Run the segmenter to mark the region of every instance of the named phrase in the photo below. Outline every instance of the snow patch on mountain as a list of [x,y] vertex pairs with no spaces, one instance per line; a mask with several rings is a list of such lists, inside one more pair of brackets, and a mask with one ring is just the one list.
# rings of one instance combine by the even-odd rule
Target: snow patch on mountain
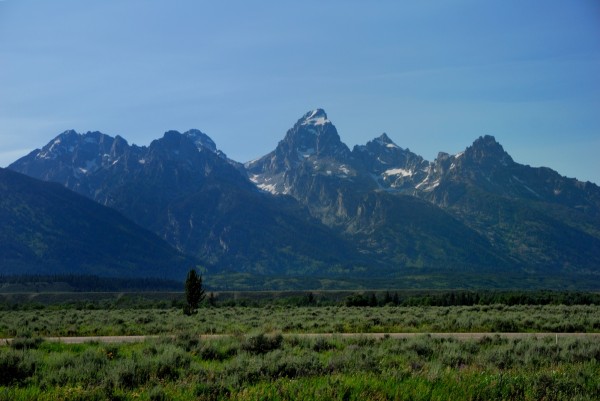
[[432,182],[426,178],[426,179],[415,186],[415,188],[421,190],[425,192],[429,192],[433,190],[440,185],[441,179],[442,178],[438,178]]
[[383,176],[396,176],[398,175],[402,177],[410,177],[414,174],[413,173],[412,171],[400,168],[394,168],[396,169],[392,169],[386,170],[383,174]]
[[304,115],[301,125],[306,125],[319,126],[324,125],[331,122],[327,117],[326,113],[321,109],[316,109]]
[[42,159],[51,160],[56,159],[56,154],[46,151],[40,151],[36,156],[37,159]]
[[297,153],[300,159],[304,158],[308,158],[316,153],[314,148],[307,148],[309,149],[297,150]]
[[[58,152],[60,154],[62,141],[60,137],[54,140],[51,144],[40,151],[36,157],[39,159],[45,159],[52,160],[56,159]],[[64,147],[61,148],[64,149]]]
[[535,196],[541,198],[541,197],[537,192],[532,189],[524,182],[514,175],[511,177],[518,182],[520,184],[529,192]]
[[252,182],[261,190],[275,195],[282,194],[288,194],[290,189],[283,183],[283,174],[279,174],[275,176],[271,177],[266,177],[260,174],[249,174],[248,178]]
[[257,187],[264,191],[269,192],[273,194],[278,194],[278,192],[275,184],[258,184]]

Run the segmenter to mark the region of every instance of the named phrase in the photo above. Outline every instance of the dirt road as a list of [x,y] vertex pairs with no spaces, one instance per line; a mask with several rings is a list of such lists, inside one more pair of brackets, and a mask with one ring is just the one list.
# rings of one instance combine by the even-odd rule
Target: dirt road
[[[581,338],[588,337],[600,339],[600,333],[287,333],[283,336],[290,337],[312,338],[321,337],[358,338],[372,338],[376,339],[389,338],[399,339],[423,336],[429,336],[433,338],[453,338],[459,340],[479,340],[485,337],[491,337],[498,336],[502,338],[514,339],[552,337],[557,339],[566,338]],[[53,342],[61,342],[67,344],[79,344],[89,342],[112,343],[120,343],[139,342],[148,339],[159,338],[159,336],[147,336],[139,335],[137,336],[98,336],[76,337],[45,337],[43,340]],[[222,338],[232,336],[229,334],[207,334],[198,336],[205,340]],[[0,339],[0,345],[5,345],[13,340],[11,339]]]

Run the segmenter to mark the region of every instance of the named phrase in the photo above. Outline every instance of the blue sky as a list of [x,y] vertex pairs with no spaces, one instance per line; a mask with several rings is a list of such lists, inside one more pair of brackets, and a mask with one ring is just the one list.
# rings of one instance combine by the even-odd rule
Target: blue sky
[[268,154],[302,114],[319,106],[325,109],[347,146],[364,143],[385,131],[398,144],[433,161],[439,150],[457,154],[481,135],[492,134],[518,162],[535,166],[549,166],[564,175],[600,183],[600,4],[599,0],[408,1],[244,1],[8,0],[0,1],[0,167],[47,143],[65,129],[98,130],[113,136],[120,135],[130,142],[145,146],[168,130],[197,128],[208,134],[229,157],[244,162]]

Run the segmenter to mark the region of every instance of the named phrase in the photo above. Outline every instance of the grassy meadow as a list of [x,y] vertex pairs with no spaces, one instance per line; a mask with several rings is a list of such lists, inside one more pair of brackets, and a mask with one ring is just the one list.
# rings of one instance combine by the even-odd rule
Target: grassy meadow
[[[0,400],[370,400],[600,400],[600,340],[593,336],[504,338],[493,332],[558,333],[600,333],[600,305],[535,305],[391,306],[368,307],[346,306],[352,302],[305,306],[294,306],[267,302],[257,306],[244,306],[222,303],[216,307],[204,306],[191,316],[185,316],[180,308],[161,303],[150,307],[142,302],[127,307],[88,305],[54,305],[41,308],[4,308],[0,313],[0,338],[15,338],[11,343],[0,346]],[[148,339],[133,343],[104,343],[92,341],[80,344],[45,341],[43,337],[91,336],[150,335]],[[491,333],[480,339],[439,338],[426,333],[484,332]],[[369,337],[360,333],[402,333],[418,333],[411,338]],[[217,337],[201,338],[200,334],[225,334]],[[349,338],[343,333],[358,333]]]
[[72,345],[21,338],[8,346],[0,347],[0,400],[260,400],[578,400],[600,399],[600,343],[592,338],[562,338],[557,342],[552,338],[504,339],[493,335],[477,341],[435,338],[425,335],[401,340],[389,338],[378,340],[367,338],[309,337],[256,334],[235,336],[201,341],[194,335],[182,333],[174,337],[160,337],[133,344],[109,344],[91,343]]
[[251,332],[310,333],[366,333],[399,332],[425,333],[432,332],[554,332],[600,332],[600,306],[596,305],[489,305],[436,307],[432,306],[392,307],[349,307],[345,306],[303,307],[268,306],[261,307],[232,307],[202,308],[192,317],[184,316],[179,308],[153,309],[54,309],[15,311],[0,311],[0,338],[20,336],[87,336],[136,335],[166,335],[184,332],[199,334],[243,334]]

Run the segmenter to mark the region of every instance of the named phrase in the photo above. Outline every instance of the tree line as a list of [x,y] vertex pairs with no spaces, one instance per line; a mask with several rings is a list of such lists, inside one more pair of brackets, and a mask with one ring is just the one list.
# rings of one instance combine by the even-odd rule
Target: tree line
[[439,293],[422,294],[407,296],[402,296],[397,292],[391,293],[387,291],[383,293],[357,293],[346,298],[345,302],[346,306],[384,306],[388,305],[399,306],[467,306],[501,304],[510,306],[515,305],[600,305],[600,294],[596,293],[576,292],[530,291],[451,291]]
[[70,274],[66,275],[32,275],[0,276],[0,287],[5,287],[11,285],[21,285],[31,287],[33,291],[42,291],[50,287],[58,285],[66,285],[70,291],[77,292],[105,292],[128,291],[181,291],[181,282],[179,281],[156,278],[151,277],[147,278],[142,277],[128,278],[102,277],[94,275],[77,275]]

